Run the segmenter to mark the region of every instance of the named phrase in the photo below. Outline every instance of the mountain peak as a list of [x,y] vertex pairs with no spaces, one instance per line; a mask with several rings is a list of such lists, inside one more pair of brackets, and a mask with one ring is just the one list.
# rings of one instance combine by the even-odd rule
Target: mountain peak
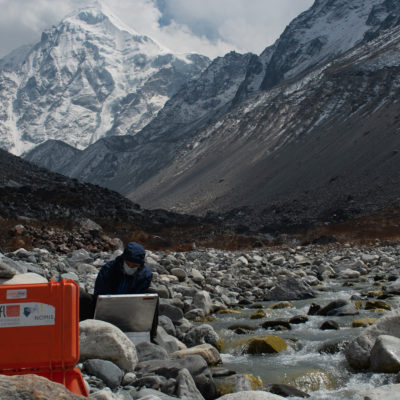
[[139,34],[127,26],[101,4],[96,2],[69,15],[57,24],[44,31],[40,41],[28,51],[21,51],[0,62],[0,76],[2,101],[0,105],[0,117],[0,145],[15,153],[20,154],[49,139],[62,140],[77,148],[84,148],[104,136],[134,134],[140,131],[164,105],[167,100],[179,90],[184,83],[201,72],[209,63],[208,58],[199,55],[190,56],[175,55],[149,37]]
[[125,31],[133,35],[139,35],[139,33],[120,20],[117,16],[112,13],[108,8],[98,1],[94,1],[94,2],[87,6],[74,11],[64,18],[62,22],[67,21],[76,22],[80,24],[93,25],[101,25],[106,21],[111,23],[120,30]]
[[89,5],[74,11],[64,18],[59,25],[70,25],[78,27],[85,30],[107,35],[111,34],[121,36],[127,36],[133,38],[139,42],[146,43],[146,47],[153,45],[153,51],[160,54],[173,53],[167,48],[146,35],[140,33],[133,28],[129,26],[117,16],[105,5],[98,1],[92,1]]
[[269,89],[286,79],[290,79],[301,73],[344,53],[356,45],[373,38],[384,30],[400,24],[400,2],[391,0],[316,0],[312,6],[293,20],[274,44],[274,52],[269,61],[261,89]]

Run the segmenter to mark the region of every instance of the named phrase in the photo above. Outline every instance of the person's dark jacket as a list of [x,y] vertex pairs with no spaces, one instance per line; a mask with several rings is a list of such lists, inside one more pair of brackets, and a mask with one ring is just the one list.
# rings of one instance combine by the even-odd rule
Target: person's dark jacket
[[[95,304],[98,295],[117,294],[139,294],[149,292],[154,292],[149,289],[153,275],[150,269],[144,264],[145,254],[145,249],[140,244],[130,241],[127,245],[122,255],[102,267],[96,279],[94,293],[91,298],[91,308],[88,313],[80,309],[80,321],[84,319],[93,318]],[[123,269],[124,259],[140,265],[137,271],[132,275],[127,275]],[[150,334],[151,341],[153,341],[157,333],[158,319],[158,299]]]
[[[94,295],[111,294],[136,294],[145,293],[151,283],[153,275],[150,269],[144,265],[144,259],[145,251],[143,247],[137,243],[131,242],[128,245],[123,254],[112,261],[104,265],[101,269],[95,281]],[[126,275],[123,268],[124,259],[134,262],[139,262],[142,264],[134,275]]]

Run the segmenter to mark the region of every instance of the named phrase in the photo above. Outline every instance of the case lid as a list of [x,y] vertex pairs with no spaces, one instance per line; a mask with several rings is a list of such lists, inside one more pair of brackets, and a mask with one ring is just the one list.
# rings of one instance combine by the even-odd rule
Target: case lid
[[73,280],[64,280],[63,281],[37,284],[0,285],[0,371],[8,370],[35,369],[41,368],[48,369],[68,369],[73,367],[79,359],[79,287]]

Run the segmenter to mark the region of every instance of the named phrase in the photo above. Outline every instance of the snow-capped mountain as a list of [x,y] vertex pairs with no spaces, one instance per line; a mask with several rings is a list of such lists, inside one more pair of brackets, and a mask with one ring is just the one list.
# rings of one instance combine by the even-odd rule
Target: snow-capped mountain
[[232,52],[223,57],[216,58],[206,70],[198,77],[185,84],[179,92],[169,100],[155,119],[151,122],[136,136],[111,137],[100,140],[77,153],[71,159],[69,154],[62,155],[59,150],[60,144],[53,141],[37,147],[26,155],[26,159],[42,166],[49,167],[47,154],[57,153],[61,156],[57,158],[58,165],[52,164],[53,170],[78,179],[91,182],[99,182],[103,185],[123,193],[128,193],[135,187],[144,182],[172,161],[179,149],[183,148],[200,127],[206,127],[211,121],[215,121],[229,109],[239,86],[245,77],[247,64],[253,59],[251,54],[242,55]]
[[[399,162],[397,155],[399,122],[396,118],[400,60],[398,56],[399,42],[400,2],[388,0],[316,0],[313,6],[293,21],[274,45],[266,49],[260,56],[229,54],[213,62],[199,77],[188,82],[170,99],[151,122],[137,136],[111,137],[101,140],[74,156],[68,164],[62,159],[57,171],[120,191],[146,207],[163,208],[201,214],[209,210],[221,212],[245,205],[269,215],[258,220],[298,221],[305,216],[309,219],[335,208],[367,209],[386,204],[397,197]],[[35,159],[35,150],[28,156],[40,164],[40,156]]]
[[299,79],[283,83],[273,89],[253,96],[225,116],[223,122],[219,121],[198,134],[176,158],[173,163],[128,196],[149,207],[162,207],[182,212],[203,213],[209,210],[223,212],[242,205],[258,212],[258,227],[278,222],[297,225],[314,220],[332,220],[376,210],[384,206],[400,204],[400,102],[400,25],[387,31],[365,44],[357,46],[342,56],[304,75]]
[[381,31],[398,25],[400,20],[400,2],[393,0],[315,0],[313,6],[301,14],[290,23],[274,45],[266,48],[259,58],[250,65],[246,79],[243,83],[240,93],[242,99],[244,93],[252,93],[261,88],[266,90],[285,80],[292,79],[304,72],[330,60],[342,54],[361,42],[370,40],[378,35]]
[[19,154],[49,139],[61,140],[77,148],[84,148],[105,136],[114,135],[135,134],[149,122],[171,96],[176,93],[187,80],[200,73],[209,63],[208,58],[197,54],[175,55],[148,37],[138,34],[98,6],[80,9],[43,33],[41,41],[27,52],[25,48],[11,54],[0,61],[0,146],[14,153]]

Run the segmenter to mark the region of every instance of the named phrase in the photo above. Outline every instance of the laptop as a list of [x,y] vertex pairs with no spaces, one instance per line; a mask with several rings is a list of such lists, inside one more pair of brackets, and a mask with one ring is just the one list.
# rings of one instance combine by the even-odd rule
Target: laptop
[[150,341],[150,333],[158,300],[158,294],[126,294],[122,295],[98,295],[95,311],[94,319],[102,320],[110,323],[116,326],[123,331],[134,344],[137,344],[144,341]]

